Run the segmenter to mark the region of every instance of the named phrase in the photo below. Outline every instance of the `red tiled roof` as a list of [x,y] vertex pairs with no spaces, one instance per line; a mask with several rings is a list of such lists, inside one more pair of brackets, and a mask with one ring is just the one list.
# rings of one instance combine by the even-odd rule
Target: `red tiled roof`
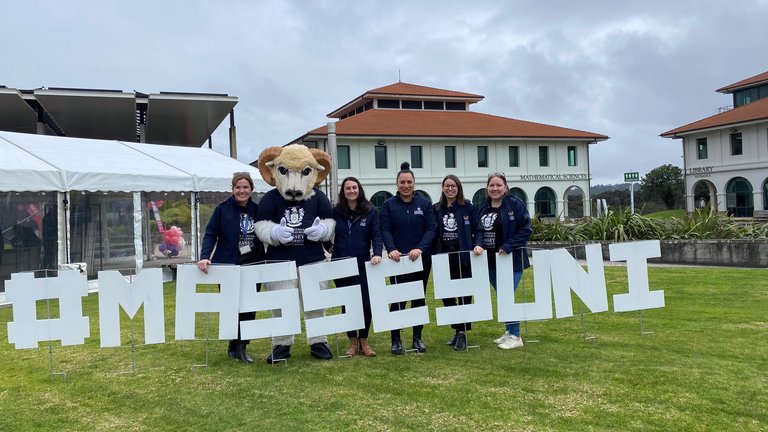
[[699,130],[711,128],[729,126],[751,121],[763,120],[768,119],[768,98],[764,98],[754,102],[702,119],[663,133],[660,135],[663,137],[674,137],[674,135],[693,132]]
[[392,96],[397,95],[422,96],[435,96],[439,97],[483,99],[483,96],[474,94],[423,86],[400,82],[367,91],[362,97],[377,95],[388,95]]
[[[336,134],[343,136],[394,136],[427,137],[506,138],[572,138],[602,141],[608,139],[606,135],[514,119],[467,111],[433,111],[372,109],[336,122]],[[307,135],[327,135],[327,125],[310,131]]]
[[737,90],[741,88],[747,87],[765,82],[768,82],[768,71],[740,81],[739,81],[716,90],[716,92],[725,93],[732,93]]

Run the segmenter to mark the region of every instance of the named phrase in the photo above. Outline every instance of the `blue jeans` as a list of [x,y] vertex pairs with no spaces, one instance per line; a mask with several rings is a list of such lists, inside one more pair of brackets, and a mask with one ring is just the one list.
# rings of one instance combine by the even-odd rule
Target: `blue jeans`
[[[507,331],[514,336],[519,337],[520,335],[520,324],[518,320],[514,322],[505,322],[505,326]],[[513,275],[514,281],[514,290],[516,290],[523,275],[523,271],[522,270],[518,271],[514,271]],[[489,270],[489,275],[490,281],[495,291],[496,290],[497,278],[496,269],[492,269],[494,270]]]

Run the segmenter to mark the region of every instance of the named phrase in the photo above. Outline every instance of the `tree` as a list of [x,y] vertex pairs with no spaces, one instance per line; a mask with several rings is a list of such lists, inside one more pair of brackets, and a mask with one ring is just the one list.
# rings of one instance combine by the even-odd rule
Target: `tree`
[[646,201],[661,201],[667,209],[673,209],[677,203],[681,203],[684,195],[684,182],[682,170],[678,167],[670,164],[666,164],[656,168],[647,173],[641,180],[640,185],[640,192]]

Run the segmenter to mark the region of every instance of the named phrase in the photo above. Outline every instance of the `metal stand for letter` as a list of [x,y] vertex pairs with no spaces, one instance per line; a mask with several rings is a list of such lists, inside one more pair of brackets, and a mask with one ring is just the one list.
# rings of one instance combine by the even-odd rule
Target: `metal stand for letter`
[[274,343],[274,339],[273,339],[271,334],[270,333],[270,338],[271,352],[270,356],[271,360],[271,365],[274,366],[282,362],[283,364],[287,366],[288,364],[288,360],[287,358],[283,359],[279,359],[275,360],[272,356],[272,353],[274,353],[274,349],[276,345]]
[[346,355],[346,352],[343,356],[341,353],[339,338],[338,334],[335,334],[334,337],[337,353],[337,357],[340,358],[352,358],[352,356],[350,355]]
[[639,316],[640,332],[640,336],[649,335],[655,333],[652,331],[645,331],[644,321],[643,312],[641,309],[639,312],[638,310]]
[[[136,352],[135,333],[134,322],[131,318],[130,327],[130,338],[131,360],[131,370],[127,371],[118,372],[118,374],[136,374]],[[136,269],[131,269],[134,273],[132,274],[125,275],[130,283],[132,283],[135,276],[135,270]]]
[[[53,353],[53,345],[52,341],[48,341],[49,367],[49,377],[52,382],[57,375],[66,379],[68,373],[64,372],[54,372]],[[46,318],[51,320],[50,299],[46,299]],[[51,276],[49,273],[57,274],[57,270],[47,269],[42,270],[45,278]]]
[[210,313],[206,314],[205,327],[205,363],[201,364],[193,364],[192,367],[195,368],[207,368],[209,365],[209,346],[210,340],[209,335]]

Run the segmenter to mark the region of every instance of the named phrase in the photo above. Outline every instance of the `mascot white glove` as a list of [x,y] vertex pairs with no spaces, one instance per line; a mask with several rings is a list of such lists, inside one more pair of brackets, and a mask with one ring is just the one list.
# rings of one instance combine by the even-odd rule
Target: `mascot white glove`
[[282,218],[279,225],[275,225],[272,229],[270,234],[272,239],[279,242],[283,244],[287,244],[293,240],[294,229],[287,227],[285,218]]
[[327,235],[328,229],[326,225],[320,222],[320,218],[316,217],[311,227],[306,228],[304,231],[308,240],[313,241],[318,241]]

